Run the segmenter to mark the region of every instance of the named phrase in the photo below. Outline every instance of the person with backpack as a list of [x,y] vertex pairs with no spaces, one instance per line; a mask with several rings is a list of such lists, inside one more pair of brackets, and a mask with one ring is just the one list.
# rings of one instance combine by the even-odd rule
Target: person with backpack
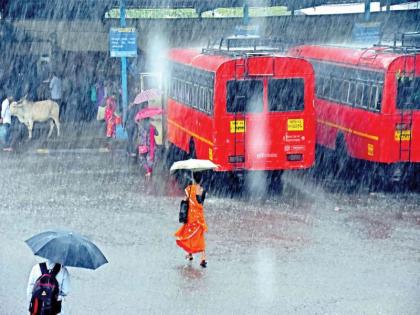
[[48,261],[35,265],[31,271],[27,287],[27,297],[29,305],[29,311],[30,315],[51,315],[64,314],[62,304],[64,297],[67,296],[70,290],[70,280],[68,271],[64,266],[52,262],[48,260]]

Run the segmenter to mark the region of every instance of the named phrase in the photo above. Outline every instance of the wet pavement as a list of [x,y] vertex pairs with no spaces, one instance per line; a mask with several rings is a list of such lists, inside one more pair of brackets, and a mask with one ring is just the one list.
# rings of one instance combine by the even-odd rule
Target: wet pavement
[[102,249],[110,263],[94,271],[70,268],[72,290],[66,301],[66,314],[328,314],[420,314],[420,193],[393,194],[361,192],[350,194],[328,192],[308,178],[286,172],[284,193],[264,202],[260,200],[209,196],[205,203],[205,212],[209,229],[207,236],[208,269],[201,269],[197,256],[192,263],[184,261],[184,252],[175,245],[173,234],[179,226],[177,219],[181,191],[169,177],[156,176],[152,185],[145,185],[136,167],[129,164],[123,154],[80,151],[72,153],[64,150],[45,154],[0,154],[0,191],[2,197],[0,211],[0,278],[5,282],[0,287],[0,315],[24,314],[28,304],[25,299],[26,283],[32,265],[39,261],[25,245],[24,240],[48,228],[64,228],[73,229],[89,237]]

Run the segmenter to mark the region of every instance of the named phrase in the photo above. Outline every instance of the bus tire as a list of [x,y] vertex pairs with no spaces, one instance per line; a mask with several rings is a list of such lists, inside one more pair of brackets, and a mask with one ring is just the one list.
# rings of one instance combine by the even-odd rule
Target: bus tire
[[283,193],[283,184],[282,177],[283,171],[281,170],[279,171],[269,171],[267,175],[268,192],[271,194],[280,195]]
[[346,170],[349,159],[349,157],[347,151],[345,138],[343,134],[339,133],[336,139],[335,149],[334,154],[334,160],[332,164],[334,177],[341,179],[343,178],[344,179],[346,174]]

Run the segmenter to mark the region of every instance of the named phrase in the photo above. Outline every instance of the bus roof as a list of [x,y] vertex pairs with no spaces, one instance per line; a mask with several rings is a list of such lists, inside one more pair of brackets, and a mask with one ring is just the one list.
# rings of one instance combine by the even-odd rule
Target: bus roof
[[200,69],[212,72],[216,72],[219,67],[224,63],[232,59],[225,55],[208,55],[202,54],[201,50],[197,49],[183,49],[175,48],[170,50],[169,54],[169,58],[173,61],[193,66]]
[[294,56],[298,56],[311,59],[322,60],[337,63],[346,64],[350,66],[361,66],[368,68],[379,70],[386,70],[390,66],[392,62],[399,58],[404,56],[404,54],[400,54],[390,51],[389,52],[389,47],[385,47],[359,48],[313,45],[304,45],[291,48],[288,52]]
[[[227,62],[237,59],[241,58],[240,54],[232,55],[220,53],[208,54],[202,52],[202,50],[196,49],[187,49],[175,48],[170,50],[169,57],[172,61],[187,65],[193,66],[193,67],[207,71],[216,73],[220,66]],[[249,58],[256,57],[262,57],[266,56],[280,58],[291,59],[295,59],[298,63],[300,58],[272,53],[264,54],[255,54],[255,56],[251,52],[248,56]],[[309,66],[301,65],[302,71],[308,67],[312,68],[308,62],[302,60],[300,63],[304,62]],[[245,56],[246,54],[242,55]]]

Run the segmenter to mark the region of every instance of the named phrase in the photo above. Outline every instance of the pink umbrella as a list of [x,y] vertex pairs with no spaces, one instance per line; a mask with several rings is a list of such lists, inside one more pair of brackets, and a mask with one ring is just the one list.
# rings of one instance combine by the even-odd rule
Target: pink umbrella
[[139,104],[150,100],[159,98],[161,96],[161,92],[159,90],[155,89],[151,89],[143,91],[136,96],[133,103],[135,104]]
[[153,117],[159,115],[163,113],[163,109],[159,108],[155,108],[154,107],[150,108],[146,108],[141,110],[137,113],[135,117],[135,121],[137,122],[143,119]]

